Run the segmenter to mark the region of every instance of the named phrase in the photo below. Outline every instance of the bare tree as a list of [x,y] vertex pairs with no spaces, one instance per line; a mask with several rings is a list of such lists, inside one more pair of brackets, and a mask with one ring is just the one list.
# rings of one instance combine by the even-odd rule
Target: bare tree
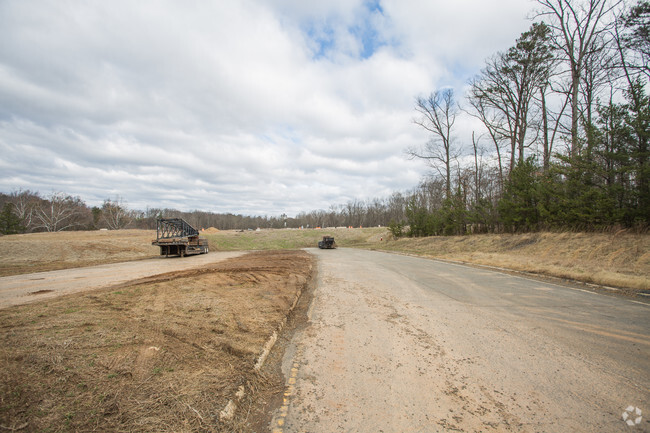
[[453,89],[446,89],[433,92],[427,98],[417,97],[415,110],[422,115],[413,121],[431,133],[433,138],[420,148],[407,148],[407,155],[411,158],[425,159],[429,165],[445,178],[446,197],[451,197],[451,161],[458,156],[458,151],[452,147],[452,131],[456,117],[460,110],[454,99]]
[[[487,101],[482,98],[476,98],[469,95],[468,101],[473,110],[467,110],[468,114],[476,118],[482,122],[486,129],[495,149],[497,160],[500,185],[503,184],[503,177],[504,173],[503,168],[503,163],[501,151],[501,144],[504,140],[500,128],[503,123],[502,116],[497,112],[490,109],[487,105]],[[470,85],[473,83],[471,80]]]
[[499,53],[487,61],[487,64],[479,76],[470,82],[470,103],[476,111],[475,116],[482,120],[496,144],[497,150],[499,141],[506,140],[510,143],[510,172],[514,168],[516,161],[523,162],[525,149],[528,145],[528,132],[531,121],[532,103],[535,93],[548,82],[552,57],[551,50],[548,41],[549,28],[544,23],[534,23],[530,30],[522,34],[514,46],[504,53]]
[[117,198],[113,201],[109,199],[105,200],[102,206],[102,217],[107,227],[111,230],[116,230],[125,228],[130,223],[131,219],[125,202],[121,198]]
[[21,224],[24,229],[28,231],[33,227],[33,220],[35,213],[35,209],[40,199],[37,194],[30,191],[22,189],[11,193],[10,199],[14,206],[14,211],[17,217],[21,220]]
[[577,155],[579,151],[579,122],[580,118],[579,99],[579,92],[585,78],[585,68],[589,58],[593,55],[593,50],[597,40],[608,32],[614,21],[607,19],[617,7],[622,4],[624,0],[536,0],[542,8],[537,15],[548,19],[547,23],[552,30],[551,39],[556,49],[562,53],[567,64],[570,77],[568,92],[570,96],[570,134],[571,140],[570,155]]
[[617,21],[616,32],[615,36],[618,48],[622,57],[626,57],[623,62],[629,76],[630,71],[637,71],[643,74],[650,80],[650,0],[637,0],[637,4],[624,13]]
[[72,197],[61,192],[51,193],[49,198],[34,208],[34,220],[36,229],[43,229],[49,232],[55,232],[64,230],[81,225],[79,218],[83,216],[83,212],[86,208],[85,205],[79,197]]

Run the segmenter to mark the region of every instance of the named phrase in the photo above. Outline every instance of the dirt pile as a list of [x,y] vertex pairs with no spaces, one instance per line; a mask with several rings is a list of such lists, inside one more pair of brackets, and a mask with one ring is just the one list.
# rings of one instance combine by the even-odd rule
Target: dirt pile
[[93,291],[0,311],[0,426],[7,430],[42,431],[231,431],[234,426],[221,424],[217,416],[240,386],[253,387],[258,379],[253,367],[264,343],[284,318],[297,293],[302,290],[311,278],[312,257],[303,251],[271,251],[253,253],[215,264],[208,268],[167,274],[142,280],[124,287]]

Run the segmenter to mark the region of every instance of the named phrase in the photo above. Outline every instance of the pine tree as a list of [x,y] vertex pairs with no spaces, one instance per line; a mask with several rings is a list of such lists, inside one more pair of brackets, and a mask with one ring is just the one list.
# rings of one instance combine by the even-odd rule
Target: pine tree
[[2,210],[0,213],[0,233],[6,235],[16,234],[24,232],[24,227],[22,226],[20,218],[16,215],[14,210],[15,206],[9,202],[4,205]]

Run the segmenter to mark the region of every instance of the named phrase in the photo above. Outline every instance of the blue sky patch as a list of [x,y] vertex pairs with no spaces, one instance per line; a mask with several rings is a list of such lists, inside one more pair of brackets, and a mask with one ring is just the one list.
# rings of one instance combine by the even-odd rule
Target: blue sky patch
[[381,46],[387,45],[386,41],[381,35],[381,29],[377,29],[377,25],[383,17],[383,10],[379,0],[372,0],[364,3],[363,7],[351,23],[344,23],[339,29],[336,25],[337,17],[329,17],[319,22],[312,20],[304,27],[304,31],[312,46],[313,58],[318,59],[331,57],[332,53],[338,49],[337,38],[341,36],[340,32],[344,31],[351,35],[358,41],[361,48],[357,55],[362,59],[370,58]]

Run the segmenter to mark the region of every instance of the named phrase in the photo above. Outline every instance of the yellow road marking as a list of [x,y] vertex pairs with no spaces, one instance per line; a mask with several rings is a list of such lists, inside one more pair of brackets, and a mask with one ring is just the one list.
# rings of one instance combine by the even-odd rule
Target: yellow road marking
[[283,429],[288,413],[291,398],[295,392],[295,386],[300,365],[297,359],[302,359],[302,348],[298,348],[295,355],[292,365],[290,377],[287,381],[287,385],[284,392],[283,403],[279,411],[279,414],[275,420],[273,430],[272,428],[272,433],[284,433]]

